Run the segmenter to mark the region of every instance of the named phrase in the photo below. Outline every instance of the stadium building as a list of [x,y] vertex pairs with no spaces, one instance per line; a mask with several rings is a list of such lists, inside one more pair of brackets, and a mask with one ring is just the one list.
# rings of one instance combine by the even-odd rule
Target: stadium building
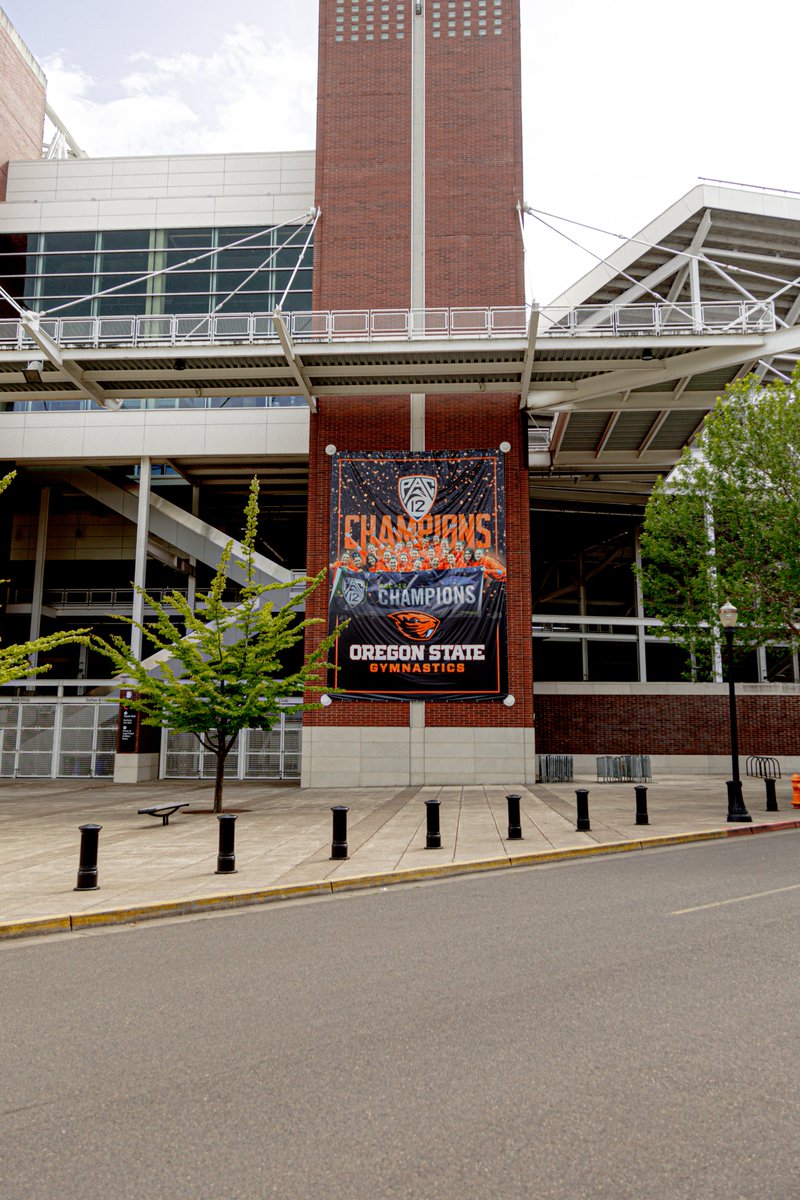
[[[229,536],[237,538],[249,480],[258,475],[263,503],[258,578],[291,589],[297,576],[330,567],[329,581],[309,602],[311,616],[352,619],[338,649],[340,690],[323,709],[240,735],[229,773],[333,786],[534,782],[539,753],[573,755],[577,769],[593,769],[596,754],[649,754],[655,771],[723,769],[728,755],[727,694],[722,681],[687,683],[685,656],[655,635],[632,575],[644,505],[655,478],[673,467],[726,383],[746,373],[786,376],[800,349],[800,197],[708,183],[699,185],[548,306],[525,304],[519,0],[320,0],[317,151],[89,159],[47,104],[45,75],[0,9],[0,474],[16,468],[17,480],[0,501],[4,643],[87,623],[108,634],[117,615],[148,618],[132,582],[153,592],[203,589]],[[54,656],[51,674],[0,694],[0,775],[112,775],[121,781],[212,772],[189,736],[165,732],[159,747],[140,739],[117,755],[117,708],[108,701],[108,664],[77,646]],[[739,704],[743,754],[797,755],[798,660],[779,647],[765,647],[745,666]],[[231,604],[241,582],[231,568]]]

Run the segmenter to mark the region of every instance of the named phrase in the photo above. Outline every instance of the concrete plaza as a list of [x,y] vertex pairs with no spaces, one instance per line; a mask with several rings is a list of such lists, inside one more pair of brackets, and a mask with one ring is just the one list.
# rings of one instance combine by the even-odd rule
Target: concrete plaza
[[[777,784],[779,813],[766,813],[763,781],[745,779],[743,793],[753,824],[728,824],[725,781],[722,777],[672,776],[648,784],[649,825],[635,825],[635,796],[632,784],[599,784],[587,778],[569,784],[522,787],[516,785],[357,789],[304,789],[292,785],[230,782],[225,789],[226,811],[236,812],[236,874],[215,874],[219,826],[211,811],[211,784],[205,781],[122,786],[100,781],[18,779],[0,784],[0,937],[59,930],[315,894],[477,870],[519,866],[587,854],[653,847],[680,841],[800,826],[800,811],[791,808],[791,785],[785,778]],[[99,890],[75,892],[81,823],[99,823]],[[348,805],[348,859],[331,861],[331,805]],[[426,799],[440,800],[442,849],[426,849]],[[523,840],[508,840],[507,795],[520,793]],[[588,787],[591,832],[576,832],[575,788]],[[159,819],[137,814],[140,807],[171,802],[188,802],[164,827]]]

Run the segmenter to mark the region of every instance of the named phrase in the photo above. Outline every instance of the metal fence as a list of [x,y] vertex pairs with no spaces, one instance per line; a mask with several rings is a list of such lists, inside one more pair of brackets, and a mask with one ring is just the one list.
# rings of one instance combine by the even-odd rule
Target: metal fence
[[558,783],[571,782],[573,778],[573,755],[542,754],[537,756],[537,781],[543,783]]
[[[63,699],[54,697],[46,700],[19,698],[0,701],[0,778],[113,778],[119,711],[119,705],[98,698]],[[226,764],[226,777],[244,779],[299,779],[301,763],[302,718],[300,713],[282,714],[279,723],[271,730],[244,730],[239,736]],[[214,757],[204,752],[194,735],[163,731],[160,770],[160,778],[212,778],[215,770]]]
[[0,776],[8,778],[101,778],[113,776],[119,708],[117,704],[91,699],[65,700],[55,699],[46,701],[21,699],[0,701]]
[[[224,778],[247,780],[292,780],[300,778],[301,758],[302,718],[300,713],[282,714],[280,723],[270,730],[247,729],[240,732],[226,761]],[[192,734],[166,731],[162,744],[160,777],[178,779],[215,777],[216,758],[203,749]]]
[[652,778],[650,755],[609,755],[596,757],[597,781],[603,783],[628,782],[650,782]]

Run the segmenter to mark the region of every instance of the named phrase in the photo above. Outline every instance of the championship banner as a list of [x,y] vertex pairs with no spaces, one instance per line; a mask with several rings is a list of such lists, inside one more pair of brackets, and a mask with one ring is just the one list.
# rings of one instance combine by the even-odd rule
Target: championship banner
[[330,631],[346,618],[349,624],[334,645],[331,684],[349,697],[392,700],[500,700],[507,695],[506,571],[503,455],[498,450],[427,452],[402,451],[335,453],[332,459],[329,616]]

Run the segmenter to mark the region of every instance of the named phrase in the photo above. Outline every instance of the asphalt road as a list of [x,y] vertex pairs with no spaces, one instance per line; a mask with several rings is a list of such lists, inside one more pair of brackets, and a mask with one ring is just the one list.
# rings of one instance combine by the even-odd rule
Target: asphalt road
[[258,1200],[262,1197],[338,1200],[509,1198],[524,1200],[790,1200],[799,1196],[800,835],[794,832],[515,871],[224,915],[0,946],[2,1064],[0,1190],[3,1200],[206,1200]]

